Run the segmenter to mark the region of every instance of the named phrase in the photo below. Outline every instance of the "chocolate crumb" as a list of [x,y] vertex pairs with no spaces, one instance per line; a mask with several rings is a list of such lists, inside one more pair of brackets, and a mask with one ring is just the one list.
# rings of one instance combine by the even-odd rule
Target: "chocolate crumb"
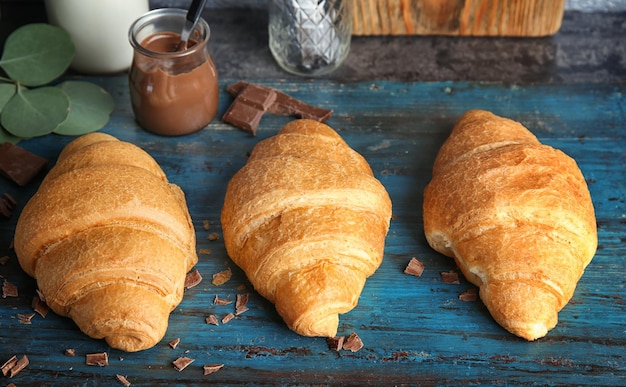
[[441,272],[440,274],[443,282],[449,284],[460,284],[458,273],[454,271],[450,271],[446,272]]
[[186,275],[184,285],[185,289],[188,289],[196,286],[202,281],[202,277],[198,270],[197,269],[192,272],[191,272]]
[[183,370],[188,366],[196,360],[186,357],[180,357],[173,361],[173,365],[175,369],[179,372]]
[[221,321],[222,321],[222,324],[225,324],[232,320],[235,316],[233,313],[229,313],[225,315],[224,316]]
[[32,304],[31,304],[34,311],[44,318],[45,318],[49,311],[49,308],[47,304],[40,298],[39,294],[38,294],[33,297],[33,299]]
[[478,293],[476,288],[470,288],[464,292],[459,295],[459,300],[467,302],[472,302],[477,300]]
[[236,298],[235,311],[235,315],[239,315],[250,309],[247,307],[247,303],[249,299],[249,294],[247,293],[243,293],[245,294],[237,294]]
[[24,186],[34,178],[47,164],[47,160],[33,153],[11,143],[7,142],[0,144],[0,174],[11,180],[20,186]]
[[2,296],[3,298],[12,297],[18,297],[18,291],[17,286],[11,283],[5,279],[3,282],[2,291]]
[[71,348],[68,348],[64,350],[64,355],[70,357],[74,357],[75,355],[75,349]]
[[232,272],[230,268],[227,269],[214,274],[213,275],[213,279],[212,281],[213,285],[219,286],[227,282],[231,278],[232,274]]
[[421,276],[424,270],[424,266],[422,262],[417,259],[418,258],[413,257],[409,262],[404,271],[405,274],[413,275],[419,277]]
[[225,366],[223,365],[225,364],[208,364],[203,366],[204,374],[204,375],[208,375],[214,373],[218,371]]
[[219,234],[215,232],[211,233],[210,233],[207,238],[208,240],[213,241],[219,240]]
[[233,301],[226,299],[220,297],[216,295],[213,303],[216,305],[227,305],[232,303]]
[[176,338],[168,343],[171,348],[174,349],[177,347],[180,342],[180,338]]
[[22,324],[28,325],[32,324],[32,319],[35,315],[35,313],[27,314],[19,314],[18,312],[17,316],[19,323]]
[[201,254],[206,255],[210,255],[212,252],[212,250],[207,248],[201,248],[203,249],[199,249],[198,253]]
[[108,360],[108,355],[106,352],[104,352],[100,353],[86,354],[86,365],[101,366],[99,367],[107,366],[109,365]]
[[219,324],[219,322],[217,318],[214,314],[210,314],[205,320],[207,324],[210,324],[218,326]]
[[210,224],[208,220],[203,220],[202,225],[203,223],[203,228],[206,232],[207,231],[210,229]]
[[328,337],[327,339],[327,343],[330,350],[334,350],[337,351],[342,350],[345,337],[343,336],[337,336],[333,337]]
[[126,387],[132,386],[131,385],[131,384],[127,379],[126,377],[118,374],[116,374],[116,377],[119,382]]
[[356,352],[363,348],[364,345],[362,341],[358,335],[354,332],[353,332],[346,338],[345,339],[342,348],[345,350],[349,350],[352,352]]

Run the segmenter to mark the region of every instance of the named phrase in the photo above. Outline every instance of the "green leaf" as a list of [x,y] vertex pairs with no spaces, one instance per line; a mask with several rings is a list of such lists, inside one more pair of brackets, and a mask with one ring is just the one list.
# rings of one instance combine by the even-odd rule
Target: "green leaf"
[[17,88],[15,84],[4,83],[0,84],[0,113],[4,107],[13,96],[15,95]]
[[5,130],[1,128],[0,129],[0,144],[4,143],[5,142],[9,142],[15,144],[17,143],[22,139],[11,134]]
[[6,104],[0,116],[0,122],[7,131],[16,136],[24,138],[28,138],[45,135],[51,133],[59,124],[65,120],[68,114],[69,104],[69,99],[66,94],[61,88],[49,86],[35,89],[19,89],[17,94]]
[[19,28],[12,33],[6,40],[3,53],[0,61],[0,65],[10,78],[27,86],[39,86],[49,83],[64,73],[70,65],[74,55],[74,46],[68,33],[61,28],[43,23],[32,23]]
[[66,81],[59,86],[68,96],[70,103],[69,113],[65,121],[60,124],[54,131],[54,133],[65,135],[81,135],[98,130],[106,124],[114,107],[114,101],[110,94],[100,87],[92,83],[80,81]]

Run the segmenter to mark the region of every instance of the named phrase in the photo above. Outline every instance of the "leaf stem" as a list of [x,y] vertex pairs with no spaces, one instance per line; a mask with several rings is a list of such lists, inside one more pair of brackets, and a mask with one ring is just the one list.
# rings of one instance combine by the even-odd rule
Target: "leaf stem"
[[14,80],[6,77],[0,76],[0,80],[1,82],[12,83],[17,84],[17,81]]

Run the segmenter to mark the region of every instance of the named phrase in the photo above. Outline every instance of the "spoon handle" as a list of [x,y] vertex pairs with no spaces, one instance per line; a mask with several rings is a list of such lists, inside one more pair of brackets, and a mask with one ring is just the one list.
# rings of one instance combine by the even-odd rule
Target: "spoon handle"
[[195,24],[199,18],[205,5],[207,0],[193,0],[189,8],[186,16],[187,20]]

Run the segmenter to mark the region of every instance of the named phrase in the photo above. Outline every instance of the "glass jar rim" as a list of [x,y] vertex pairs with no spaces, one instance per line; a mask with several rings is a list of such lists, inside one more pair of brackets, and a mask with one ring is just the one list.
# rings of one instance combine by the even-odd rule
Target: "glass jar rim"
[[[128,37],[130,43],[133,49],[147,56],[166,59],[169,58],[178,58],[191,55],[203,49],[206,45],[210,37],[210,28],[207,22],[201,16],[198,20],[192,32],[196,31],[200,32],[200,39],[192,46],[184,50],[169,52],[154,51],[142,46],[140,41],[137,40],[136,33],[150,24],[154,23],[154,21],[167,16],[172,16],[181,20],[179,31],[169,31],[167,32],[180,33],[186,20],[186,10],[175,8],[159,8],[146,13],[133,22],[129,28]],[[162,31],[154,31],[157,33]]]

